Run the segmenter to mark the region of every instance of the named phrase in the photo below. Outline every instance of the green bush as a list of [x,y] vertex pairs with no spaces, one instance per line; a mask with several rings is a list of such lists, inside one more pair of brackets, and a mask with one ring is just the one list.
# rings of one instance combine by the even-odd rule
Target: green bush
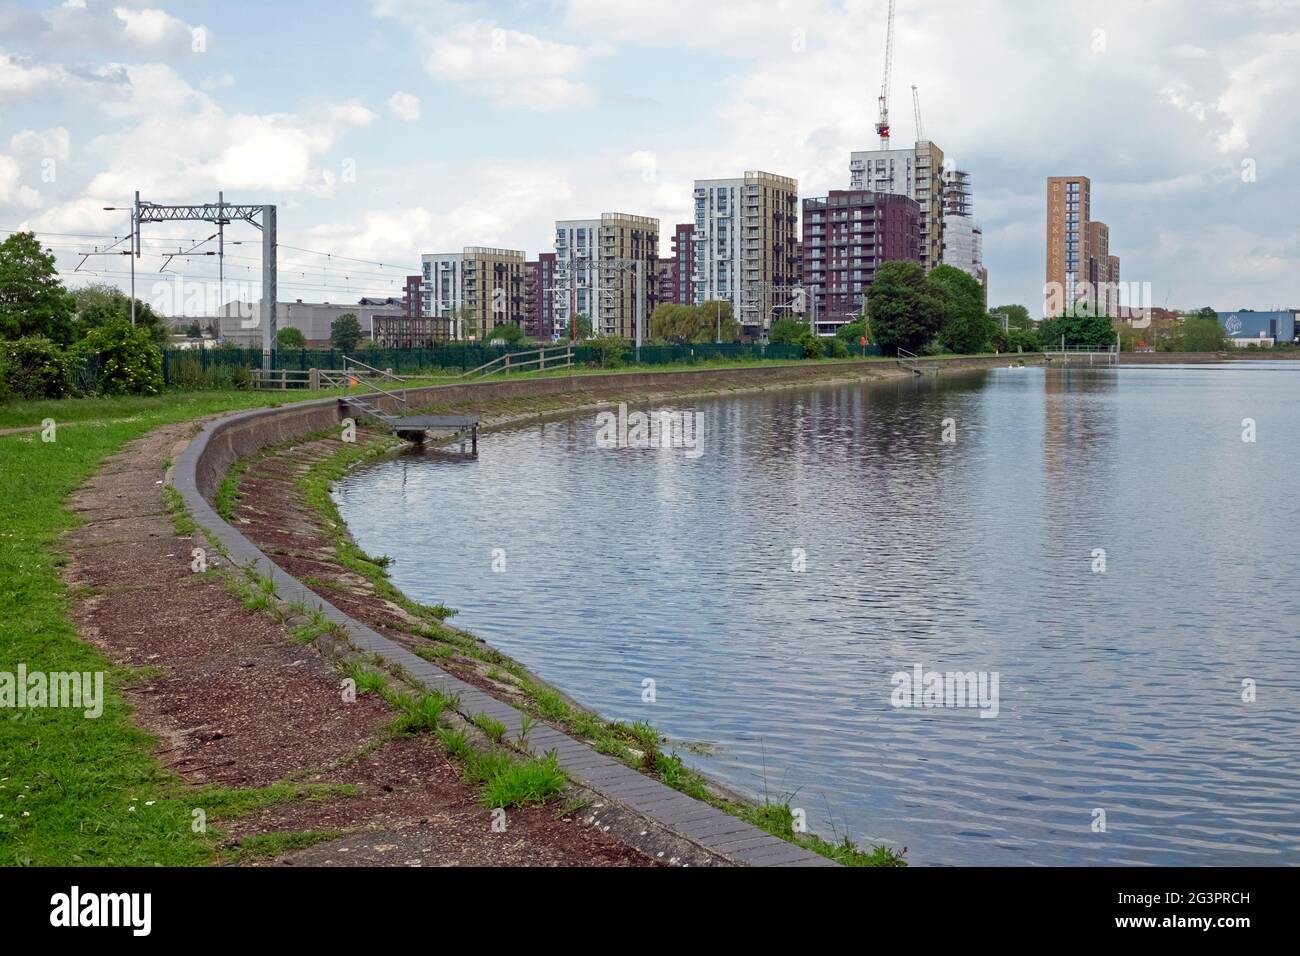
[[277,334],[277,347],[281,349],[300,349],[305,348],[306,342],[304,335],[301,330],[291,326],[285,326],[278,329]]
[[75,393],[75,366],[72,357],[51,340],[42,336],[29,336],[22,338],[0,342],[0,391],[12,397],[28,399],[61,398]]
[[833,358],[846,358],[850,357],[850,350],[848,345],[842,338],[837,337],[826,340],[826,356]]
[[95,391],[107,395],[151,395],[160,393],[163,389],[162,354],[152,340],[149,330],[118,321],[91,330],[77,347],[79,351],[98,365]]
[[191,350],[178,357],[174,356],[169,360],[167,383],[173,389],[188,391],[235,388],[248,388],[251,383],[251,370],[243,365],[227,363],[211,362],[205,369],[202,356],[198,350]]
[[772,324],[768,340],[773,344],[793,344],[803,347],[803,358],[819,358],[824,354],[821,340],[809,329],[808,325],[798,319],[784,318]]
[[1020,329],[1012,328],[1006,331],[1000,328],[995,332],[993,340],[996,347],[1000,352],[1035,352],[1040,351],[1041,347],[1037,330],[1033,329]]
[[594,350],[600,367],[608,369],[621,367],[623,363],[623,354],[626,350],[628,344],[618,336],[608,335],[602,335],[591,338],[582,344]]

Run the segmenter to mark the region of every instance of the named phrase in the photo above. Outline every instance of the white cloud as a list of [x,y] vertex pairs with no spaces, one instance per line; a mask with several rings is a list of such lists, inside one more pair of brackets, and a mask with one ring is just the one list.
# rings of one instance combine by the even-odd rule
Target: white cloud
[[160,9],[136,9],[119,6],[113,9],[114,16],[122,23],[122,32],[127,39],[142,47],[154,47],[190,43],[192,38],[192,29],[182,21]]
[[11,207],[30,209],[38,207],[41,202],[40,195],[35,190],[21,184],[21,166],[13,157],[0,154],[0,208]]
[[67,129],[60,126],[41,131],[33,130],[24,130],[11,136],[10,149],[16,154],[39,160],[48,158],[61,162],[66,161],[70,155],[70,135]]
[[235,83],[235,77],[227,71],[207,76],[200,83],[201,88],[208,92],[212,92],[233,87]]
[[502,28],[488,22],[474,22],[441,34],[422,32],[427,48],[426,69],[434,79],[456,85],[466,94],[485,99],[498,108],[535,110],[545,112],[583,108],[596,102],[593,90],[578,77],[592,58],[607,52],[598,46],[582,47],[550,41],[524,32]]
[[415,95],[399,91],[394,93],[388,100],[388,106],[391,113],[397,118],[403,121],[410,122],[418,121],[420,117],[420,99]]
[[195,31],[205,29],[193,26],[161,9],[144,6],[136,2],[113,4],[98,2],[92,4],[82,2],[50,7],[24,21],[19,38],[37,39],[46,49],[88,47],[103,55],[107,53],[148,53],[152,55],[178,56],[192,54]]
[[11,101],[41,92],[46,92],[66,80],[66,73],[62,68],[30,64],[29,62],[15,58],[4,51],[0,51],[0,102]]
[[353,100],[323,105],[300,114],[230,114],[163,64],[106,67],[124,80],[98,103],[106,115],[123,123],[90,143],[84,155],[107,158],[107,165],[91,177],[79,196],[50,209],[40,223],[45,228],[66,227],[65,212],[74,218],[104,205],[119,205],[138,188],[148,198],[169,199],[201,198],[221,189],[255,192],[269,202],[293,195],[330,195],[336,188],[343,159],[325,160],[348,132],[372,123],[375,114]]

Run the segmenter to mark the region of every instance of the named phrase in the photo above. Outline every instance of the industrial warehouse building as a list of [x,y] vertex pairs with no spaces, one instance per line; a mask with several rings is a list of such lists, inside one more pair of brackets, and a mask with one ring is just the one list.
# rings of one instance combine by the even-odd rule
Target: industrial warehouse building
[[[290,302],[278,302],[276,316],[278,328],[292,327],[302,331],[308,347],[329,347],[332,322],[343,314],[351,314],[357,317],[364,338],[374,338],[375,316],[405,316],[402,300],[394,299],[384,304],[345,304]],[[225,304],[223,315],[218,317],[218,339],[242,347],[262,348],[262,337],[259,303],[233,302]]]
[[1296,340],[1297,319],[1300,310],[1263,311],[1240,310],[1231,312],[1217,312],[1219,321],[1236,346],[1242,347],[1253,344],[1270,347],[1278,343],[1290,343]]

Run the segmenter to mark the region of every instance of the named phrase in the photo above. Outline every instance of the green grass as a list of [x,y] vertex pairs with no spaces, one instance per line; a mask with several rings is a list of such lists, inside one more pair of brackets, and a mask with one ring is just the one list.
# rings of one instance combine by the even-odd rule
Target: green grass
[[427,623],[430,634],[438,633],[438,624],[455,612],[441,605],[429,606],[412,601],[391,583],[386,569],[391,559],[369,556],[351,540],[330,493],[332,485],[360,463],[385,452],[399,443],[396,439],[384,439],[373,443],[342,444],[337,453],[311,467],[299,480],[298,485],[306,502],[323,521],[325,530],[330,534],[339,563],[346,568],[359,574],[370,582],[379,596],[394,603]]
[[[43,418],[84,424],[58,430],[55,443],[42,443],[38,432],[0,436],[0,670],[13,672],[21,661],[31,671],[105,671],[105,703],[102,717],[87,720],[78,710],[0,710],[0,819],[0,865],[197,865],[211,861],[213,849],[207,836],[192,832],[188,798],[177,792],[175,778],[162,770],[153,756],[156,740],[132,723],[121,690],[133,678],[130,670],[112,667],[93,647],[79,639],[68,618],[69,600],[59,576],[59,536],[78,522],[65,506],[66,498],[96,472],[103,460],[155,427],[224,411],[280,403],[289,397],[235,391],[124,398],[28,402],[0,405],[0,428],[36,424]],[[193,528],[176,498],[166,500],[177,527]]]
[[343,836],[344,832],[340,830],[305,830],[280,833],[259,834],[246,837],[238,845],[227,849],[226,854],[231,863],[237,863],[267,858],[302,849]]
[[[146,429],[158,424],[194,419],[218,412],[267,406],[275,406],[336,394],[330,391],[285,393],[231,389],[216,391],[170,392],[154,396],[122,396],[44,400],[23,400],[0,403],[0,429],[38,425],[47,417],[59,424],[83,423],[97,430],[111,429],[116,425],[145,425]],[[61,428],[58,433],[59,441],[64,440]]]
[[163,489],[164,503],[173,523],[173,527],[177,535],[183,537],[193,537],[198,531],[198,526],[186,508],[180,494],[172,487],[168,486]]
[[484,713],[479,713],[473,717],[473,722],[495,745],[504,742],[506,731],[506,725]]
[[487,808],[511,807],[532,804],[542,804],[562,791],[567,784],[567,779],[559,766],[556,754],[551,752],[540,758],[518,760],[500,747],[485,751],[472,753],[466,761],[465,778],[471,782],[484,784],[480,802]]
[[235,789],[209,786],[190,791],[185,798],[191,809],[200,808],[206,813],[209,821],[241,817],[275,805],[302,800],[321,802],[343,796],[352,797],[358,794],[358,787],[350,784],[316,784],[281,782],[261,788],[247,788]]
[[217,489],[213,506],[221,518],[227,522],[233,522],[236,504],[242,497],[239,491],[239,483],[252,459],[241,459],[234,462]]
[[431,693],[416,696],[404,694],[394,694],[390,700],[399,708],[399,714],[392,725],[392,731],[397,734],[410,735],[435,732],[441,727],[442,715],[446,707],[446,700],[441,694]]
[[343,666],[344,673],[355,682],[358,694],[370,693],[382,696],[387,692],[387,682],[382,673],[367,667],[360,662],[353,660]]
[[333,624],[322,611],[317,610],[312,612],[308,621],[290,628],[290,632],[294,639],[304,644],[309,644],[333,630]]
[[467,732],[463,728],[443,727],[436,731],[437,738],[452,759],[462,763],[468,762],[474,751]]

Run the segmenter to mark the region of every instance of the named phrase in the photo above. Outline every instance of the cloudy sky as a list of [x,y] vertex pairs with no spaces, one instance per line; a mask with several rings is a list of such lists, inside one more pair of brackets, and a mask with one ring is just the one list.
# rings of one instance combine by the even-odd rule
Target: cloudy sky
[[[804,197],[847,186],[849,151],[873,146],[887,1],[571,0],[479,3],[444,0],[147,0],[0,2],[0,230],[37,229],[70,273],[84,252],[128,231],[126,215],[101,208],[128,205],[134,191],[155,202],[241,201],[279,205],[282,297],[337,301],[395,291],[401,274],[418,271],[419,255],[473,244],[548,251],[555,220],[619,211],[657,216],[664,235],[691,216],[691,181],[761,169],[797,177]],[[972,174],[993,302],[1042,303],[1046,176],[1083,173],[1093,180],[1093,216],[1108,222],[1126,282],[1150,282],[1155,306],[1300,307],[1300,161],[1300,0],[898,0],[892,113],[896,144],[914,138],[911,85],[919,86],[925,133]],[[140,272],[156,278],[164,253],[207,238],[209,229],[149,227]],[[257,233],[232,226],[227,275],[256,280]],[[130,260],[99,255],[77,274],[121,278]],[[193,278],[216,274],[212,258],[189,257],[165,266]]]

